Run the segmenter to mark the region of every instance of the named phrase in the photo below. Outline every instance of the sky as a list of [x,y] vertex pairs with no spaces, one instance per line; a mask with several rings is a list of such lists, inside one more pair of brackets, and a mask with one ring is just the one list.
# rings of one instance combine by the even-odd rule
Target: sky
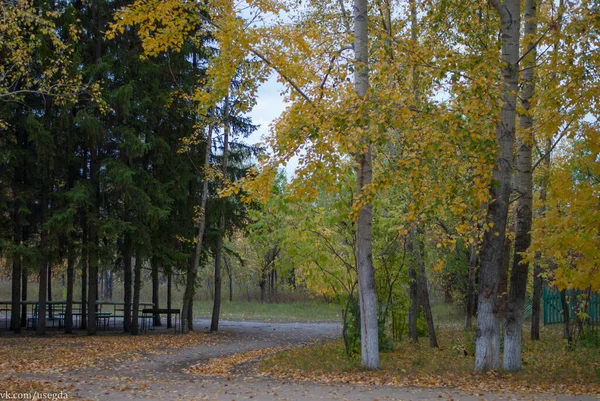
[[[263,142],[262,137],[269,133],[269,128],[274,119],[280,116],[286,106],[284,98],[281,94],[285,87],[278,82],[276,74],[272,74],[270,78],[259,88],[257,98],[257,104],[249,114],[253,123],[261,127],[246,139],[246,143],[255,144],[259,142]],[[295,157],[286,167],[286,174],[288,178],[293,176],[294,171],[299,161]]]

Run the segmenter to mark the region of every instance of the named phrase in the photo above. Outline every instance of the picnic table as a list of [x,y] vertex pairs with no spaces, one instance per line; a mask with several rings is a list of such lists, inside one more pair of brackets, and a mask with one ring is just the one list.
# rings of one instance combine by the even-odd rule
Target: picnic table
[[163,314],[172,315],[176,315],[175,321],[175,325],[174,328],[176,333],[177,331],[177,320],[179,320],[180,324],[179,323],[180,330],[181,332],[181,318],[180,309],[143,309],[142,311],[144,315],[150,314],[152,317],[156,314],[160,315]]
[[[112,307],[112,312],[107,316],[102,316],[105,322],[113,318],[113,327],[116,328],[116,322],[117,318],[124,319],[125,306],[125,302],[120,301],[97,301],[98,311],[102,313],[107,313],[102,310],[104,306]],[[152,317],[146,316],[143,312],[137,316],[142,322],[142,328],[145,328],[146,322]],[[139,302],[139,307],[141,308],[155,305],[151,302]],[[132,312],[129,316],[133,316]],[[131,306],[133,309],[133,302]]]
[[[124,318],[124,302],[102,301],[97,301],[96,320],[98,327],[102,326],[103,329],[109,329],[110,319],[113,319],[113,327],[116,327],[116,318]],[[46,323],[51,322],[54,328],[57,321],[59,328],[64,326],[64,321],[66,314],[67,301],[46,301]],[[28,309],[27,316],[26,327],[34,329],[37,328],[38,317],[39,301],[20,301],[20,305],[24,306]],[[141,313],[138,318],[142,320],[142,328],[146,328],[153,316],[142,312],[149,307],[155,306],[150,302],[140,302],[139,305]],[[9,301],[0,301],[0,313],[4,313],[5,328],[8,328],[9,315],[12,303]],[[72,315],[75,320],[78,319],[81,323],[81,301],[73,301],[73,308]],[[112,311],[103,310],[104,306],[112,306]]]

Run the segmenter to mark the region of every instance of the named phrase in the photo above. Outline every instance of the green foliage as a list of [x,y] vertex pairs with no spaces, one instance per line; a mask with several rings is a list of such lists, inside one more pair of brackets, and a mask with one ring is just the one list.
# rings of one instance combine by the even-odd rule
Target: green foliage
[[[347,318],[344,322],[344,328],[345,334],[344,339],[346,354],[350,357],[356,357],[360,355],[361,351],[360,311],[358,300],[354,297],[350,299]],[[393,340],[388,334],[387,328],[385,322],[386,321],[380,317],[378,322],[379,352],[391,352],[393,349]]]
[[[590,348],[600,348],[600,328],[589,325],[581,332],[579,340],[579,344],[583,347]],[[600,374],[600,366],[598,371]]]
[[354,297],[352,297],[349,302],[348,310],[348,314],[344,322],[344,326],[345,334],[344,343],[347,356],[352,357],[356,357],[360,355],[361,351],[361,341],[360,318],[360,312],[358,300]]

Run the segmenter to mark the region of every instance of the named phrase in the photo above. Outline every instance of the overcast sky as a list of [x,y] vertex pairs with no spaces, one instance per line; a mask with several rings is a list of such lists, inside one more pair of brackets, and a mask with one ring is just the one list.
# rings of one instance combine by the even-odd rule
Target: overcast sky
[[[285,89],[283,85],[277,81],[277,77],[274,73],[268,81],[263,84],[258,91],[257,104],[249,114],[254,124],[260,125],[257,131],[252,134],[246,141],[251,144],[255,144],[259,142],[263,142],[262,137],[268,133],[270,125],[284,110],[286,106],[284,102],[284,98],[280,93]],[[286,168],[288,178],[292,177],[298,161],[295,157]]]

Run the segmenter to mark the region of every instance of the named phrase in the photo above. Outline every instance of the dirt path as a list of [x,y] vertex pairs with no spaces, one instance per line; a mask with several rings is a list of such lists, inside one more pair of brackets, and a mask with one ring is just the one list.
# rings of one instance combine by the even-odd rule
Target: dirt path
[[[316,340],[326,340],[340,335],[341,329],[340,324],[328,323],[279,323],[233,322],[224,321],[221,325],[222,333],[215,336],[214,342],[164,354],[147,354],[143,359],[112,364],[84,370],[53,375],[26,375],[32,378],[41,378],[73,384],[76,389],[69,397],[96,400],[247,400],[461,400],[469,401],[494,400],[531,400],[592,401],[594,397],[561,397],[518,395],[512,394],[475,396],[457,390],[439,389],[400,388],[381,386],[343,385],[339,384],[328,385],[300,382],[280,381],[256,375],[251,368],[242,368],[228,377],[203,377],[186,373],[185,369],[193,365],[206,362],[211,358],[228,356],[251,350],[284,346],[295,346]],[[198,330],[205,330],[210,322],[204,320],[195,322]]]

